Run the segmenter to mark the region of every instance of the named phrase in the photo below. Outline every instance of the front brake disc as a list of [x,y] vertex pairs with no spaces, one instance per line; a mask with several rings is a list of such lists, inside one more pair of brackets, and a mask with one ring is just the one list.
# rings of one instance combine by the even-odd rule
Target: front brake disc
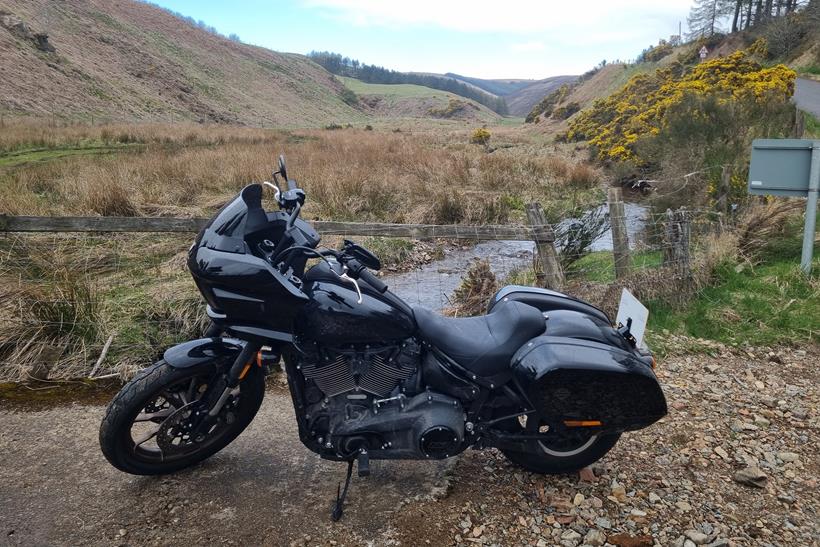
[[207,419],[207,407],[200,401],[192,401],[174,412],[163,421],[156,435],[156,443],[164,455],[173,455],[187,452],[203,441],[208,434],[201,432],[197,432],[197,427],[203,419]]

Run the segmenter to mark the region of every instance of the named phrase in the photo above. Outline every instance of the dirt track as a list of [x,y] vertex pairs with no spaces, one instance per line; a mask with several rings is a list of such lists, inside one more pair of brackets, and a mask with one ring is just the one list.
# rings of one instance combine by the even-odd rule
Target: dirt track
[[134,477],[119,472],[108,465],[97,447],[97,431],[104,407],[76,405],[36,411],[1,413],[0,450],[3,456],[0,490],[0,529],[9,544],[143,544],[152,543],[186,545],[209,543],[279,545],[306,534],[316,537],[344,537],[357,543],[384,534],[391,514],[410,498],[432,496],[445,491],[445,470],[455,462],[427,464],[411,462],[388,464],[374,461],[372,478],[353,483],[345,519],[335,526],[328,517],[337,482],[344,478],[344,464],[321,461],[299,443],[288,393],[281,389],[270,390],[259,414],[247,431],[232,445],[197,468],[167,477]]
[[[331,524],[328,510],[344,466],[319,460],[299,444],[288,396],[280,387],[269,391],[258,418],[233,445],[195,469],[164,478],[132,477],[107,466],[97,447],[97,428],[104,409],[98,404],[70,404],[25,411],[0,398],[0,545],[189,545],[194,544],[297,545],[482,544],[493,545],[645,545],[820,545],[818,476],[818,350],[733,350],[711,345],[708,355],[673,357],[662,362],[659,374],[670,404],[670,416],[645,431],[626,434],[612,453],[581,476],[542,477],[514,469],[498,452],[469,452],[444,464],[375,462],[371,478],[354,480],[343,522]],[[758,465],[765,476],[759,488],[738,483],[733,476],[750,465]]]

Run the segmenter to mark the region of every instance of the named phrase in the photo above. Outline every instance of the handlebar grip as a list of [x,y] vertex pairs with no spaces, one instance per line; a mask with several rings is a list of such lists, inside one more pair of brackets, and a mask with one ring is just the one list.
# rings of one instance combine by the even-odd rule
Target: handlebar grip
[[387,291],[388,287],[384,282],[375,275],[365,268],[362,268],[358,274],[360,279],[364,280],[368,284],[375,289],[380,293],[383,293]]

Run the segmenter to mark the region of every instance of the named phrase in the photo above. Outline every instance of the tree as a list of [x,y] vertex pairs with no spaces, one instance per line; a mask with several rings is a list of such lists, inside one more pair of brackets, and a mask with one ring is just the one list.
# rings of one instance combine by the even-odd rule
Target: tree
[[692,39],[712,36],[719,30],[717,26],[720,20],[724,17],[730,15],[735,8],[735,4],[734,0],[695,0],[695,4],[691,9],[687,20],[690,32],[689,35]]
[[735,0],[735,8],[734,12],[732,25],[731,32],[737,32],[739,29],[739,20],[741,12],[742,4],[742,0]]

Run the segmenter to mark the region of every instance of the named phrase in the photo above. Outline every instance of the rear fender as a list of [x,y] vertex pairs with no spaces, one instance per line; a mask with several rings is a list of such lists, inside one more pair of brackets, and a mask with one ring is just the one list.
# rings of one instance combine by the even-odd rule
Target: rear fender
[[212,337],[214,338],[205,338],[189,341],[172,347],[166,350],[163,357],[168,364],[175,368],[187,368],[210,362],[220,365],[231,366],[247,342],[241,340],[230,338]]
[[632,353],[600,342],[565,337],[539,336],[526,344],[513,356],[512,367],[517,383],[523,387],[543,423],[569,425],[582,422],[604,432],[617,432],[639,429],[649,426],[667,413],[666,400],[651,366]]

